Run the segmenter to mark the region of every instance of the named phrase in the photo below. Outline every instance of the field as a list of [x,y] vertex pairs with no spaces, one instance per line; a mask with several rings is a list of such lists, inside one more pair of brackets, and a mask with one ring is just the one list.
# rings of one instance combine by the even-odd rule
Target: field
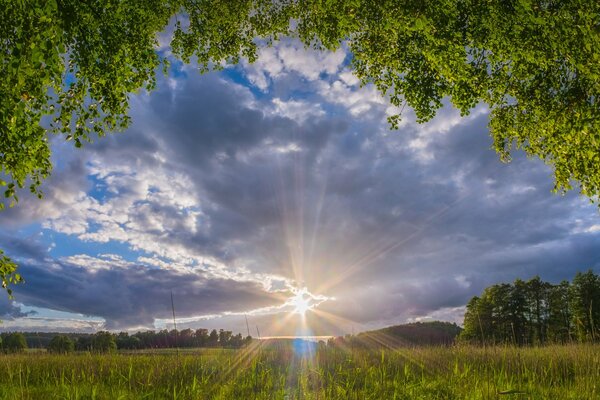
[[357,350],[322,347],[313,352],[305,349],[261,347],[256,344],[241,350],[202,349],[177,353],[97,354],[81,353],[69,355],[54,355],[39,352],[0,356],[0,399],[310,399],[600,399],[600,345],[551,346],[538,348],[487,347],[420,348],[393,350]]

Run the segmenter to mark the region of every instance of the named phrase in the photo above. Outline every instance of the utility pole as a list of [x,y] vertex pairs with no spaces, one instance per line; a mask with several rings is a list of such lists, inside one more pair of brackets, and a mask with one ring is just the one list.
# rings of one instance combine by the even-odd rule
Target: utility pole
[[175,346],[177,350],[177,354],[179,358],[179,356],[178,339],[178,333],[176,323],[175,311],[174,304],[173,292],[172,289],[170,293],[171,297],[171,302],[172,310],[173,322],[175,333]]

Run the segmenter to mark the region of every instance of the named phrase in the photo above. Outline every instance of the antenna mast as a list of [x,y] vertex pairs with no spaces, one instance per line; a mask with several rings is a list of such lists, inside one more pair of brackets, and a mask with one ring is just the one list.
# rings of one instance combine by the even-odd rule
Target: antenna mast
[[176,323],[175,310],[174,306],[173,291],[171,290],[170,294],[171,298],[172,314],[173,318],[173,322],[175,333],[175,347],[177,348],[177,352],[179,353],[177,341],[178,337],[178,333]]

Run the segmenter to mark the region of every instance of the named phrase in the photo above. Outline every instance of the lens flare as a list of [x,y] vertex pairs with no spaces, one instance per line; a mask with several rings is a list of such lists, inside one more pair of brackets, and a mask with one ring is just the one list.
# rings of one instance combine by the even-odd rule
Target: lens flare
[[311,297],[307,296],[306,288],[297,292],[293,297],[289,299],[289,304],[294,307],[292,312],[299,315],[304,316],[307,311],[311,309]]

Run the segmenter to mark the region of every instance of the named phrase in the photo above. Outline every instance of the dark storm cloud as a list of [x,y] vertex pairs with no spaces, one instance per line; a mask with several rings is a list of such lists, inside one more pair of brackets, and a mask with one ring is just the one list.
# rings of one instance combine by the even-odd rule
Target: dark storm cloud
[[[163,144],[171,162],[192,167],[191,174],[201,168],[210,168],[215,162],[219,164],[232,161],[240,161],[250,150],[267,145],[274,146],[286,144],[292,141],[297,142],[299,146],[313,152],[325,145],[331,135],[343,131],[347,124],[335,119],[312,119],[304,124],[299,124],[291,119],[275,115],[267,115],[261,108],[248,107],[253,101],[251,93],[244,88],[226,83],[214,75],[200,78],[193,76],[181,83],[183,87],[152,96],[140,112],[145,120],[151,121],[151,125],[146,122],[141,125],[146,127],[146,133],[150,132],[157,134]],[[124,144],[119,140],[118,147]],[[152,140],[145,137],[142,141]]]
[[12,320],[16,318],[29,317],[36,314],[32,311],[24,312],[12,301],[8,297],[8,296],[3,293],[0,297],[0,321],[5,320]]
[[[184,318],[192,316],[216,314],[228,311],[241,311],[279,304],[281,300],[276,295],[266,292],[260,284],[210,276],[201,270],[188,272],[137,265],[106,267],[102,260],[90,260],[81,265],[65,260],[35,260],[31,258],[20,262],[20,273],[27,278],[26,284],[13,287],[15,295],[19,302],[32,306],[105,318],[105,329],[121,329],[140,326],[152,327],[156,318],[167,318],[171,316],[170,294],[172,290],[178,318]],[[13,317],[26,316],[12,303],[2,302],[0,306],[0,313]],[[37,251],[30,251],[29,255],[37,254]]]

